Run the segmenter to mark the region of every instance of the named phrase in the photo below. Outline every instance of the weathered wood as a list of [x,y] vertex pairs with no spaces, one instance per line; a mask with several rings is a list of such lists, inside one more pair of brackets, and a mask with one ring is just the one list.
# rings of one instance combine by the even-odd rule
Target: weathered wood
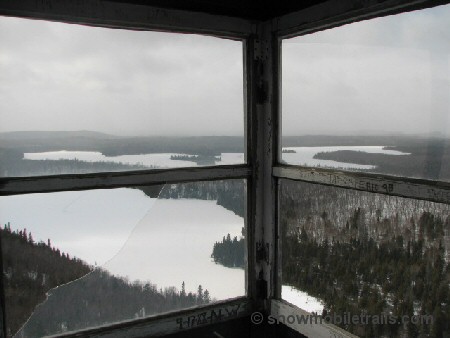
[[251,323],[249,315],[235,319],[231,319],[223,322],[216,323],[209,325],[182,331],[167,335],[163,337],[170,338],[250,338]]
[[[320,324],[320,319],[317,315],[311,316],[310,313],[295,306],[285,301],[275,300],[271,300],[271,309],[270,313],[272,321],[277,320],[298,332],[308,337],[321,338],[328,338],[332,337],[341,338],[355,338],[358,337],[336,326],[322,321]],[[304,322],[306,319],[307,323]]]
[[347,0],[330,0],[308,8],[304,10],[288,14],[274,19],[274,25],[279,36],[284,38],[288,38],[306,34],[342,25],[349,23],[386,15],[397,14],[403,12],[445,4],[449,2],[448,0],[367,0],[360,1]]
[[[3,273],[0,279],[0,338],[4,338],[8,337],[7,333],[6,320],[5,303],[6,304],[5,296],[4,283],[4,275]],[[4,272],[3,267],[3,244],[2,246],[3,241],[1,231],[0,233],[0,271]]]
[[245,127],[245,135],[244,139],[246,152],[245,157],[245,162],[249,164],[252,168],[252,177],[246,180],[245,213],[245,224],[246,234],[245,238],[246,248],[246,260],[247,264],[246,268],[245,281],[247,296],[253,300],[256,295],[256,288],[254,275],[256,258],[255,253],[256,250],[255,245],[255,204],[254,197],[255,195],[253,174],[255,169],[254,153],[253,151],[256,147],[256,140],[254,139],[255,127],[253,122],[255,113],[254,109],[252,96],[254,83],[253,60],[253,43],[254,37],[251,37],[243,42],[243,65],[244,77],[243,81],[244,85],[244,111],[245,117],[244,121]]
[[200,13],[158,8],[148,6],[127,4],[125,3],[95,0],[3,0],[0,3],[0,15],[4,15],[82,24],[115,28],[124,28],[142,30],[160,30],[176,32],[184,32],[205,34],[223,37],[241,39],[248,35],[252,32],[252,23],[247,20]]
[[[275,49],[273,53],[273,82],[274,91],[273,102],[273,139],[272,143],[273,145],[272,168],[281,161],[282,155],[282,118],[281,114],[282,110],[281,100],[282,96],[282,61],[282,40],[274,34],[273,37],[273,48]],[[274,260],[274,292],[273,297],[277,299],[281,298],[282,280],[282,251],[280,216],[279,210],[280,210],[279,182],[278,178],[273,179],[274,193],[273,202],[275,225],[274,232],[275,236],[273,240],[275,245]]]
[[191,168],[159,169],[125,172],[102,173],[70,175],[40,176],[34,177],[12,178],[0,178],[0,196],[20,194],[54,192],[72,190],[105,189],[136,186],[153,185],[199,181],[248,178],[251,176],[252,170],[248,165],[235,165],[231,166],[197,167]]
[[252,63],[253,84],[251,91],[252,108],[254,112],[252,122],[253,126],[252,135],[253,146],[251,150],[253,173],[252,187],[253,219],[255,225],[254,242],[254,276],[255,280],[257,307],[269,311],[269,305],[268,300],[276,294],[277,277],[275,264],[276,250],[276,213],[277,187],[276,180],[272,175],[272,167],[277,161],[277,151],[279,139],[276,131],[278,127],[278,66],[279,44],[277,39],[273,34],[273,28],[270,21],[258,25],[257,34],[249,47],[253,56]]
[[259,233],[258,229],[261,225],[261,222],[257,215],[260,208],[258,204],[257,194],[261,192],[262,187],[259,178],[260,169],[257,151],[258,147],[258,122],[258,112],[256,108],[257,88],[257,81],[255,61],[255,46],[257,35],[250,37],[245,44],[246,50],[245,55],[246,75],[245,73],[246,83],[246,96],[247,118],[249,124],[248,145],[247,163],[252,167],[252,174],[249,183],[249,187],[247,209],[247,219],[249,227],[248,232],[248,294],[252,299],[256,299],[258,295],[257,275],[259,270],[256,253],[257,248],[256,244]]
[[329,169],[314,168],[291,166],[278,166],[273,168],[273,174],[275,177],[321,184],[364,191],[383,194],[425,200],[449,204],[450,202],[450,183],[420,179],[407,178],[385,175],[354,172],[345,172]]
[[156,337],[188,330],[196,328],[247,316],[251,313],[251,304],[249,300],[244,297],[234,299],[205,306],[200,306],[186,310],[178,311],[149,317],[141,319],[121,322],[110,325],[61,334],[51,337],[102,337],[115,338],[152,337]]

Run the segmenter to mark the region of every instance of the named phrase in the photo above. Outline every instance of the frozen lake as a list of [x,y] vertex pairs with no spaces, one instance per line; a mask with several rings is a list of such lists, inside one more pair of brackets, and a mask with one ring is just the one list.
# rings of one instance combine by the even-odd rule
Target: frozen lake
[[[187,292],[196,292],[199,284],[210,292],[211,297],[220,300],[245,295],[245,270],[236,268],[228,268],[213,262],[210,256],[214,242],[219,241],[228,234],[239,237],[244,223],[243,219],[212,201],[189,199],[160,199],[150,198],[138,189],[121,188],[109,190],[99,190],[22,195],[0,197],[0,224],[10,223],[12,230],[20,230],[24,228],[31,232],[35,241],[51,239],[52,245],[93,265],[101,266],[115,275],[133,280],[149,281],[161,288],[174,286],[180,289],[181,283],[185,282]],[[319,300],[289,286],[282,286],[282,298],[306,311],[321,313],[323,306]]]
[[[2,225],[10,221],[12,230],[28,229],[36,241],[51,239],[52,245],[93,265],[101,266],[115,275],[133,280],[148,281],[162,288],[173,286],[179,288],[184,280],[187,291],[196,292],[199,284],[210,292],[210,296],[219,300],[245,295],[245,270],[229,268],[214,263],[210,257],[214,242],[219,241],[229,233],[233,236],[240,236],[244,220],[212,201],[187,199],[160,199],[150,198],[138,189],[121,188],[117,189],[21,195],[0,198],[0,220]],[[196,166],[195,162],[173,160],[169,158],[176,153],[133,155],[108,157],[98,152],[57,151],[44,153],[25,154],[25,158],[55,160],[62,158],[86,161],[108,161],[162,167]],[[324,151],[349,150],[388,154],[394,156],[407,154],[396,151],[384,150],[382,146],[358,147],[337,146],[333,147],[288,147],[296,153],[283,153],[283,160],[288,163],[362,169],[370,169],[374,167],[314,159],[316,153]],[[321,313],[323,306],[319,300],[289,286],[282,286],[282,298],[309,312]],[[244,153],[222,153],[218,164],[231,164],[244,163]]]
[[239,236],[244,225],[243,218],[220,206],[215,201],[180,199],[158,199],[148,198],[140,189],[120,189],[21,195],[5,197],[0,197],[0,220],[2,225],[10,221],[12,231],[25,228],[31,232],[35,241],[41,240],[45,242],[50,238],[52,245],[93,265],[102,266],[116,275],[134,280],[149,281],[159,287],[176,286],[179,290],[184,280],[186,284],[186,291],[196,292],[199,284],[208,289],[212,297],[223,299],[245,295],[245,270],[228,268],[214,263],[210,257],[214,242],[219,241],[229,233],[233,236]]
[[409,155],[409,153],[405,153],[393,150],[385,150],[383,146],[328,146],[324,147],[287,147],[282,150],[292,150],[296,153],[282,153],[282,160],[289,164],[292,164],[308,166],[315,166],[353,169],[374,169],[375,165],[364,165],[349,163],[334,161],[330,160],[314,159],[314,155],[321,152],[330,152],[344,150],[359,151],[369,153],[375,153],[391,155]]
[[164,153],[148,154],[132,155],[110,156],[106,156],[99,152],[77,151],[70,151],[60,150],[62,151],[57,151],[37,153],[24,153],[24,159],[33,160],[58,160],[62,159],[69,160],[77,160],[89,162],[110,162],[134,165],[142,165],[150,167],[153,166],[161,168],[195,166],[196,166],[196,163],[191,161],[173,160],[169,157],[174,156],[186,155],[187,154],[171,153]]
[[[182,155],[187,154],[169,153],[131,155],[126,155],[110,157],[106,156],[99,152],[75,151],[68,151],[63,150],[59,151],[36,153],[24,153],[24,159],[33,160],[54,160],[63,159],[72,160],[77,159],[81,161],[96,162],[110,162],[134,165],[142,165],[150,167],[167,168],[197,166],[195,162],[191,161],[171,160],[171,156]],[[345,150],[360,151],[368,153],[377,153],[391,155],[409,155],[408,153],[392,150],[386,150],[381,146],[327,146],[325,147],[287,147],[282,149],[287,150],[294,150],[296,153],[283,153],[282,158],[286,163],[301,165],[314,166],[356,169],[375,169],[374,165],[361,165],[327,160],[313,159],[314,155],[320,152],[328,152],[340,150]],[[221,160],[214,163],[217,165],[227,165],[240,164],[244,163],[244,153],[221,153]]]
[[218,205],[213,201],[183,199],[178,200],[159,199],[154,203],[153,207],[136,226],[122,249],[109,261],[103,267],[114,274],[127,276],[131,279],[148,280],[160,286],[174,285],[179,289],[183,280],[186,284],[186,290],[196,292],[199,284],[208,289],[211,295],[219,299],[223,299],[245,295],[245,275],[243,269],[233,268],[227,268],[214,262],[210,257],[214,243],[230,233],[231,237],[240,236],[244,223],[242,218]]
[[[99,152],[77,151],[70,151],[63,150],[58,151],[35,153],[24,153],[24,159],[33,160],[58,160],[62,159],[69,160],[77,160],[89,162],[110,162],[134,165],[143,165],[148,167],[169,168],[197,166],[197,163],[192,161],[178,160],[171,159],[171,156],[188,156],[187,154],[173,153],[159,153],[132,155],[110,156],[106,156]],[[217,165],[227,165],[240,164],[244,163],[244,153],[221,153],[221,160],[214,163]]]
[[84,260],[91,265],[101,265],[114,256],[125,243],[132,230],[149,211],[156,200],[148,198],[141,190],[121,188],[108,190],[72,191],[55,193],[19,195],[0,197],[0,220],[2,225],[10,222],[12,230],[21,230],[25,228],[31,233],[36,242],[41,240],[47,243],[47,239],[51,240],[52,246],[56,247],[65,252]]

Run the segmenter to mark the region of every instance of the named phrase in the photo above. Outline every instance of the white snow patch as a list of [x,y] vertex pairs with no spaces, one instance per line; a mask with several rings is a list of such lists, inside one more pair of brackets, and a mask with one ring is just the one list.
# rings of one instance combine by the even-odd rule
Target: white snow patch
[[322,301],[315,297],[311,296],[307,293],[303,291],[299,290],[294,287],[287,285],[282,285],[282,298],[288,302],[310,313],[315,312],[321,316],[324,305]]
[[221,161],[215,161],[216,165],[224,165],[243,164],[244,162],[244,154],[242,153],[221,153]]

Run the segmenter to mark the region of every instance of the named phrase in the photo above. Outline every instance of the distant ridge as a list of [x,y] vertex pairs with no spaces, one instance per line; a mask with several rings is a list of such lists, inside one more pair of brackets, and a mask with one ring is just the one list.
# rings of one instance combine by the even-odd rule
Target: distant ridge
[[109,134],[93,131],[82,130],[80,131],[24,131],[2,132],[0,134],[0,139],[9,139],[13,140],[18,139],[47,139],[51,138],[74,137],[83,137],[101,139],[109,139],[120,138],[122,137]]

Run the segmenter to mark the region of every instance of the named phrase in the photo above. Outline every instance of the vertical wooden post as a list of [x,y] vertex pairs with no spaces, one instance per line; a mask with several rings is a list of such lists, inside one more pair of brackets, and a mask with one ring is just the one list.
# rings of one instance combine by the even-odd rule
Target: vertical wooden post
[[253,262],[248,266],[253,270],[255,282],[252,286],[251,295],[256,301],[256,309],[269,311],[269,300],[274,297],[278,297],[278,275],[276,265],[277,250],[276,237],[277,232],[276,225],[277,185],[272,173],[272,168],[277,162],[280,146],[278,129],[279,123],[278,113],[279,73],[279,41],[273,33],[271,21],[256,25],[256,34],[247,42],[247,65],[251,65],[247,70],[251,85],[249,87],[249,99],[251,103],[251,143],[249,159],[253,169],[252,192],[251,190],[252,212],[251,216],[254,226],[253,248],[254,252]]
[[1,274],[0,283],[0,338],[7,337],[6,317],[5,308],[5,297],[4,282],[3,261],[3,257],[2,236],[0,232],[0,270]]

